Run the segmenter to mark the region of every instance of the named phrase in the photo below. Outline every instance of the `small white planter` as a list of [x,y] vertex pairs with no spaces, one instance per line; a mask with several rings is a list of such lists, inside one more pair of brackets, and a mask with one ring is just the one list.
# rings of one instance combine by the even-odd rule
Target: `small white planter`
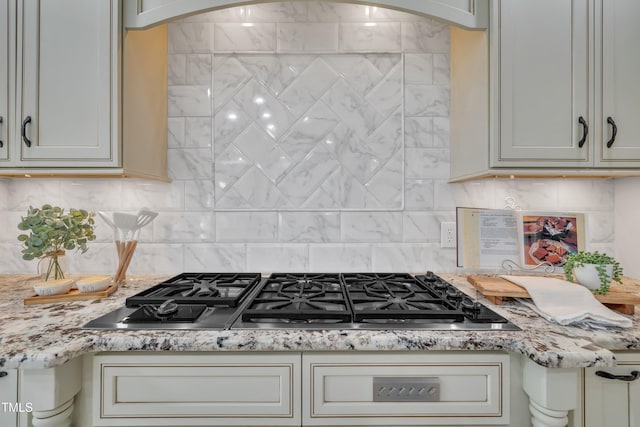
[[[575,278],[578,283],[590,289],[599,289],[601,285],[600,279],[596,268],[596,264],[585,264],[580,267],[574,267],[573,272]],[[609,279],[608,283],[610,283],[613,272],[613,265],[608,263],[605,267],[605,271]]]

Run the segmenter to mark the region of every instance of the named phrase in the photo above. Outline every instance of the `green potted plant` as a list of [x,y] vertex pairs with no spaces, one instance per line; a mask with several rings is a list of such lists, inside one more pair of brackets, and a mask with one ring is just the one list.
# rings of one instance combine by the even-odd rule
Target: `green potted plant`
[[563,268],[566,280],[573,282],[574,276],[578,283],[592,290],[593,293],[600,294],[605,294],[609,291],[611,280],[622,283],[621,276],[623,272],[622,268],[618,262],[612,257],[604,253],[580,251],[581,252],[570,254],[567,258]]
[[39,208],[31,207],[18,225],[18,229],[30,233],[18,235],[18,240],[23,243],[22,257],[26,260],[40,259],[38,270],[43,276],[44,280],[55,280],[64,278],[65,274],[62,260],[65,254],[65,250],[79,250],[82,254],[88,250],[87,243],[95,239],[94,228],[94,212],[71,208],[67,214],[62,208],[46,204]]

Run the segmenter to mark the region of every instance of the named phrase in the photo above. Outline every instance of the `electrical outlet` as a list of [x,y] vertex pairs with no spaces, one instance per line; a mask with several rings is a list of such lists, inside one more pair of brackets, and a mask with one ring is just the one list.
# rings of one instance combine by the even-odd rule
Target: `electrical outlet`
[[441,248],[456,248],[456,222],[441,222]]

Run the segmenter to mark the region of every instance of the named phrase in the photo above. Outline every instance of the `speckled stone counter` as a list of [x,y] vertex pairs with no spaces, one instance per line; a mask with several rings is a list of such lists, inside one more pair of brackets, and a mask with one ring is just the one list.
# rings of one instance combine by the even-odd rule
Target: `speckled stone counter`
[[[33,369],[57,366],[85,353],[104,351],[320,351],[425,351],[448,350],[500,350],[521,354],[542,366],[565,368],[615,365],[613,350],[640,350],[640,317],[636,312],[633,329],[602,332],[555,325],[546,321],[530,310],[514,301],[496,307],[476,293],[463,276],[441,275],[461,289],[494,309],[520,327],[523,331],[421,331],[401,330],[379,331],[348,330],[312,331],[288,330],[186,331],[182,330],[160,331],[101,331],[80,329],[86,322],[124,305],[125,298],[153,285],[170,276],[148,276],[131,278],[110,297],[100,300],[71,302],[25,306],[22,299],[33,294],[34,276],[4,275],[0,277],[0,367]],[[640,293],[640,285],[631,282],[626,289]]]

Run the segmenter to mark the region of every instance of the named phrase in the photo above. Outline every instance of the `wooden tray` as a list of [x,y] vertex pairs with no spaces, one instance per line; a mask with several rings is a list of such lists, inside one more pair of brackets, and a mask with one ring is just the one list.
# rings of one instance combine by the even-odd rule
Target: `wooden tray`
[[71,289],[68,293],[48,296],[40,296],[36,294],[24,298],[24,304],[27,305],[42,304],[63,302],[72,301],[91,300],[104,298],[109,296],[117,289],[117,285],[111,284],[109,287],[101,291],[81,293],[76,289]]
[[[497,305],[501,305],[504,297],[521,298],[531,298],[526,289],[499,277],[482,275],[470,275],[466,279],[490,301]],[[640,296],[633,294],[612,286],[607,294],[603,295],[599,295],[593,294],[595,298],[604,305],[623,314],[634,314],[636,304],[640,304]]]

